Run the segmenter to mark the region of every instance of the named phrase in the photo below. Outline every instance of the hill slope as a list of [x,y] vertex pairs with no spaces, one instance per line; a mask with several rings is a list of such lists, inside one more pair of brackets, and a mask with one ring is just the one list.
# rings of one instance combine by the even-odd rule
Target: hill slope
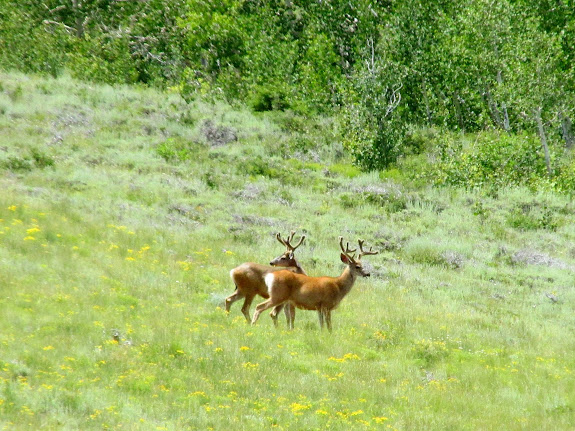
[[[259,117],[224,105],[200,103],[188,106],[176,96],[138,88],[94,86],[64,78],[53,80],[3,72],[0,77],[0,326],[0,424],[7,429],[291,429],[569,429],[575,420],[573,279],[575,264],[573,205],[568,198],[552,194],[533,195],[524,190],[500,190],[498,198],[451,189],[413,189],[372,174],[362,174],[348,164],[329,119],[313,122],[283,114]],[[370,280],[360,280],[333,316],[334,333],[320,332],[314,312],[297,311],[295,331],[275,330],[266,315],[253,327],[247,326],[236,302],[229,316],[221,308],[224,298],[234,291],[227,272],[244,261],[266,262],[283,251],[273,235],[294,230],[309,238],[296,253],[310,275],[336,275],[340,272],[338,235],[354,243],[358,236],[382,252],[366,259],[373,273]]]

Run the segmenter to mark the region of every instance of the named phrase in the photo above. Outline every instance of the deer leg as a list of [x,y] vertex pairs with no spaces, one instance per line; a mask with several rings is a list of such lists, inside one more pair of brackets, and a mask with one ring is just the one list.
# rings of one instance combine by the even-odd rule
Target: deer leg
[[287,303],[285,309],[285,311],[288,327],[291,330],[295,329],[294,328],[295,314],[295,306],[291,303]]
[[254,295],[250,295],[245,297],[245,300],[241,310],[245,317],[248,323],[250,323],[251,319],[249,312],[250,307],[254,297]]
[[319,308],[321,309],[318,309],[318,315],[319,319],[320,329],[323,329],[324,323],[324,318],[323,309]]
[[331,317],[331,310],[327,309],[325,311],[325,318],[327,329],[330,331],[328,332],[332,332]]
[[225,308],[226,312],[229,312],[230,310],[231,305],[236,301],[244,297],[244,296],[236,287],[236,291],[225,299]]
[[260,314],[267,309],[279,304],[274,304],[271,299],[269,299],[257,305],[256,308],[252,321],[251,322],[254,326],[258,319]]
[[[275,306],[270,314],[271,317],[274,323],[274,326],[277,327],[278,325],[278,315],[283,307],[285,306],[282,304]],[[286,314],[287,312],[287,307],[285,310]]]

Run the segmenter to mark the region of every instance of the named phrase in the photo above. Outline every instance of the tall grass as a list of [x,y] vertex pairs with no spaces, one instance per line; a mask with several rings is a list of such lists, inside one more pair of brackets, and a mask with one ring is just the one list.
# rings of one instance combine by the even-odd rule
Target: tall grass
[[[0,424],[2,429],[120,429],[163,430],[198,429],[505,429],[571,429],[575,420],[574,339],[570,335],[575,324],[573,280],[575,257],[572,202],[563,196],[516,189],[500,190],[497,197],[452,189],[413,189],[390,180],[356,172],[337,151],[330,153],[327,143],[334,136],[318,134],[317,128],[289,127],[293,120],[262,118],[222,105],[186,105],[174,95],[127,87],[97,87],[62,78],[56,80],[1,73],[0,212]],[[226,316],[222,300],[233,291],[228,271],[244,261],[266,262],[283,251],[273,234],[295,229],[309,238],[296,253],[310,275],[340,274],[338,235],[353,243],[359,236],[382,252],[366,259],[373,277],[359,280],[333,316],[334,333],[320,332],[316,312],[297,311],[295,330],[276,329],[265,315],[255,327],[247,326],[237,303]],[[237,137],[224,143],[209,140],[226,134],[206,133],[206,119]],[[38,163],[31,154],[35,149],[53,164]],[[22,170],[8,161],[17,159],[28,166]]]

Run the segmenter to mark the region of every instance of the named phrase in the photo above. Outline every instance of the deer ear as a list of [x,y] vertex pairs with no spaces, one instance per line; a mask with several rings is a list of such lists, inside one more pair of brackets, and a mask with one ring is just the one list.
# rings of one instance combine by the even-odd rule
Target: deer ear
[[341,253],[340,256],[342,262],[346,264],[349,264],[350,262],[348,258],[345,254]]

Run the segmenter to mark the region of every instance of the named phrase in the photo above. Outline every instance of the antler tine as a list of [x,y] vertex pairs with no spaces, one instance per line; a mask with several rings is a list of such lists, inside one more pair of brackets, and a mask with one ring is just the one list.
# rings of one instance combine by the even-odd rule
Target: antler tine
[[368,251],[364,251],[363,247],[364,241],[365,240],[358,239],[358,243],[360,248],[360,253],[358,257],[359,258],[366,255],[374,255],[380,253],[377,251],[373,251],[371,246]]
[[285,241],[286,243],[286,248],[287,246],[292,252],[296,250],[303,242],[306,237],[307,236],[303,235],[302,236],[297,244],[298,245],[293,246],[292,247],[291,242],[295,234],[295,231],[292,231],[289,237],[290,238]]
[[286,243],[285,242],[281,237],[281,233],[278,232],[276,235],[276,239],[283,245],[287,247]]
[[286,249],[293,252],[294,251],[301,245],[306,237],[305,235],[302,235],[297,245],[293,246],[292,247],[291,242],[295,234],[295,231],[291,231],[290,235],[285,239],[285,240],[281,238],[281,233],[278,232],[276,235],[276,239],[282,244],[286,247]]
[[306,237],[306,235],[302,235],[297,245],[296,244],[293,248],[294,252],[304,241]]
[[341,236],[339,237],[340,247],[342,251],[342,252],[353,260],[355,255],[351,255],[351,253],[355,253],[355,252],[357,249],[356,248],[352,249],[349,248],[349,242],[346,243],[346,247],[344,249],[343,244],[343,237]]

